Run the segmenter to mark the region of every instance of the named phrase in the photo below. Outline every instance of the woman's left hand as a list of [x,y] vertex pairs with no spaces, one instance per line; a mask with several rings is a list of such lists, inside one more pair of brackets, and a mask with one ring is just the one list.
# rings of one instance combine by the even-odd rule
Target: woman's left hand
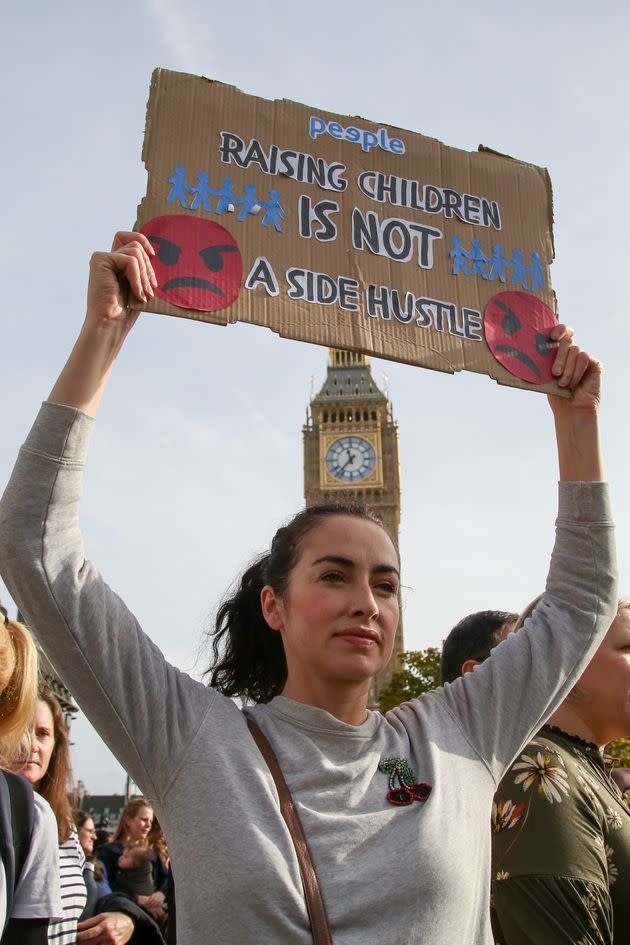
[[147,898],[149,904],[157,906],[164,908],[166,900],[164,893],[160,891],[156,891]]
[[562,324],[557,324],[550,332],[551,340],[557,344],[557,351],[552,371],[560,387],[569,388],[573,396],[568,398],[550,395],[548,399],[554,416],[561,480],[591,482],[604,480],[604,473],[599,440],[598,417],[601,396],[602,366],[599,361],[580,349],[573,341],[573,330]]
[[89,943],[89,945],[125,945],[133,935],[135,926],[133,920],[128,916],[119,912],[106,912],[83,921],[78,924],[77,943]]
[[157,921],[161,921],[166,918],[165,897],[163,893],[158,891],[149,896],[136,896],[137,903]]
[[579,413],[597,414],[599,408],[601,393],[601,382],[602,368],[600,362],[581,349],[573,340],[573,329],[563,324],[558,324],[550,331],[550,338],[558,345],[552,371],[559,386],[570,389],[573,395],[570,400],[550,395],[549,400],[554,414]]

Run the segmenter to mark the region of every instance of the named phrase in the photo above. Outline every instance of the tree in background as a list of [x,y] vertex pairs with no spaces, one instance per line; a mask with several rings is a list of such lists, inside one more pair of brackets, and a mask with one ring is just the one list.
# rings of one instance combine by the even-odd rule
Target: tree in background
[[434,647],[429,647],[424,650],[403,652],[399,655],[400,669],[394,671],[389,685],[382,690],[379,697],[379,709],[384,712],[437,687],[441,684],[440,659],[440,650]]
[[613,741],[606,746],[606,753],[611,755],[617,759],[618,759],[618,767],[630,768],[630,738],[621,738]]

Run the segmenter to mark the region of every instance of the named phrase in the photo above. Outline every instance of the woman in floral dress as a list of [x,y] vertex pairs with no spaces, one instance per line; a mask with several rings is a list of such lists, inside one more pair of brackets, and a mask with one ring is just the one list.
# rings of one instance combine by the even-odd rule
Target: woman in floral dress
[[626,945],[630,940],[630,811],[625,798],[610,775],[612,761],[603,750],[609,740],[630,735],[630,598],[619,602],[618,614],[595,656],[568,697],[512,765],[499,786],[493,807],[493,923],[497,945]]

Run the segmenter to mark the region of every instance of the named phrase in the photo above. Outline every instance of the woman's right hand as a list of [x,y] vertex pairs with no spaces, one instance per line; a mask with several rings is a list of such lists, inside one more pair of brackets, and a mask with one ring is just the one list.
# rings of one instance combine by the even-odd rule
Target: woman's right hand
[[115,235],[111,252],[95,252],[91,259],[87,298],[87,311],[84,324],[73,350],[49,397],[51,402],[77,408],[90,416],[95,416],[115,359],[127,335],[137,318],[138,311],[127,306],[131,295],[141,302],[153,297],[157,283],[151,260],[155,252],[148,238],[142,233],[120,232]]
[[132,918],[121,912],[104,912],[79,923],[77,929],[77,941],[78,945],[123,945],[129,942],[135,931],[135,924]]
[[114,236],[111,252],[95,252],[91,257],[88,289],[86,326],[123,326],[126,334],[137,313],[127,310],[130,294],[143,303],[152,298],[157,282],[150,258],[156,253],[146,235],[139,233],[120,231]]

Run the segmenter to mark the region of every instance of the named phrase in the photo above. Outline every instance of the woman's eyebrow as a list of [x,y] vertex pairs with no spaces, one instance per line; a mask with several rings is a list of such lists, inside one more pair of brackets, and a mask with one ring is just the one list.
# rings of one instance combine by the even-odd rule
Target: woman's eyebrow
[[324,555],[312,562],[313,565],[325,562],[328,562],[348,567],[354,567],[355,562],[345,557],[337,555]]
[[378,565],[373,568],[374,573],[382,573],[395,574],[400,579],[400,575],[398,569],[391,565],[381,564],[383,565]]
[[[312,566],[325,562],[347,567],[355,567],[355,562],[351,559],[337,555],[324,555],[312,562]],[[382,564],[376,566],[372,569],[373,573],[379,574],[386,573],[393,573],[400,577],[398,569],[391,565]]]

